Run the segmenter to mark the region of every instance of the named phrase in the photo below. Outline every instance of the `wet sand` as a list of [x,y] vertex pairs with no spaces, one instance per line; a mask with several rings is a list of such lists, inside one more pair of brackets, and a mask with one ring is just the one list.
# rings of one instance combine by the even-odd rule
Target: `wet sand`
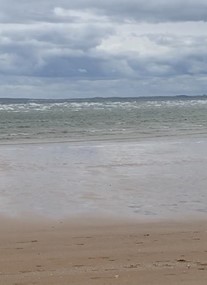
[[0,145],[0,214],[17,216],[21,214],[30,213],[55,218],[64,218],[88,214],[96,216],[98,214],[121,218],[144,219],[166,219],[194,216],[207,216],[207,193],[206,189],[207,181],[206,171],[207,159],[206,153],[207,145],[207,138],[185,139],[177,138],[173,139],[157,139],[139,142],[121,141],[101,142],[34,144]]
[[0,283],[6,285],[14,285],[32,284],[51,285],[55,284],[68,285],[118,284],[123,285],[148,284],[152,285],[177,284],[206,284],[207,276],[207,225],[205,221],[186,222],[178,223],[173,222],[141,223],[134,223],[115,221],[107,221],[102,219],[94,221],[90,220],[80,221],[43,221],[39,222],[7,219],[1,219],[0,252]]
[[26,285],[30,284],[47,285],[102,285],[106,284],[135,285],[206,284],[207,276],[207,217],[206,170],[207,160],[206,155],[207,139],[180,140],[136,142],[120,142],[73,144],[20,144],[0,147],[0,223],[1,227],[0,244],[0,285]]

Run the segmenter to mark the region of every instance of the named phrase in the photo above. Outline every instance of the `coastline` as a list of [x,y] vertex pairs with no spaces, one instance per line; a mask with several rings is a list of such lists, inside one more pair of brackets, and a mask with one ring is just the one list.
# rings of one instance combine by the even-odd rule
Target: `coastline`
[[[194,138],[190,140],[184,138],[160,139],[156,138],[142,141],[96,141],[52,143],[1,145],[1,209],[0,222],[1,226],[0,245],[1,256],[0,263],[0,279],[3,285],[15,285],[33,284],[42,285],[82,285],[128,284],[161,285],[172,284],[205,285],[207,278],[207,251],[206,246],[207,234],[205,196],[206,175],[205,171],[206,159],[204,155],[207,143],[206,138]],[[151,213],[153,205],[158,214],[154,217]],[[172,215],[168,216],[168,209],[172,210]],[[141,211],[140,205],[147,209]],[[49,214],[54,212],[54,216],[47,215],[49,210]],[[193,205],[194,212],[189,210]],[[171,198],[177,198],[174,203]],[[105,211],[101,212],[102,206]]]
[[1,161],[0,165],[1,185],[0,191],[1,197],[0,204],[1,214],[7,214],[13,216],[32,214],[45,217],[62,218],[90,215],[95,216],[101,214],[107,216],[135,219],[146,218],[158,220],[162,218],[167,219],[183,217],[205,217],[207,210],[205,202],[207,198],[205,189],[207,181],[205,169],[207,161],[205,155],[207,144],[206,137],[189,139],[185,138],[161,139],[153,139],[141,141],[109,141],[69,143],[52,143],[1,145],[0,150]]
[[129,137],[128,135],[124,136],[115,135],[105,136],[104,135],[100,136],[89,136],[83,137],[81,136],[76,138],[76,137],[71,138],[67,137],[57,138],[40,138],[14,139],[8,140],[4,139],[0,140],[0,146],[26,145],[57,144],[79,144],[77,145],[84,144],[109,143],[109,144],[114,142],[119,143],[129,142],[140,143],[158,141],[171,141],[175,141],[179,140],[184,141],[187,139],[193,139],[197,140],[202,139],[207,139],[207,133],[203,132],[193,133],[189,132],[184,134],[180,133],[176,135],[175,134],[169,135],[160,134],[160,135],[151,134],[140,136],[133,136]]
[[142,222],[136,223],[121,221],[97,220],[89,220],[85,219],[69,221],[65,220],[56,221],[48,220],[43,221],[22,219],[23,220],[1,218],[1,227],[0,246],[1,250],[0,269],[0,276],[2,284],[6,285],[17,284],[66,285],[95,284],[99,285],[108,284],[132,285],[139,284],[153,285],[176,284],[190,284],[205,285],[207,277],[207,265],[206,261],[207,255],[206,245],[207,231],[206,221],[167,222]]

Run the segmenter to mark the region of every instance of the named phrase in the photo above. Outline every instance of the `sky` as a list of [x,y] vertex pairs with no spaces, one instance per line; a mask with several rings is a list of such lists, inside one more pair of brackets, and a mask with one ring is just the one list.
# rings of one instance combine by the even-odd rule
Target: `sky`
[[207,0],[101,0],[0,0],[0,97],[53,98],[71,98],[129,96],[150,96],[199,95],[206,94],[207,80]]

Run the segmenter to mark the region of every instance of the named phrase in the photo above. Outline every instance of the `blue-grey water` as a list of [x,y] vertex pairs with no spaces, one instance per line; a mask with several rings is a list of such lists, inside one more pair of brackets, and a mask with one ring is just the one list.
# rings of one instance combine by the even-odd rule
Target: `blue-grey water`
[[148,98],[150,99],[143,98],[139,99],[131,98],[109,99],[68,100],[6,100],[0,99],[0,141],[9,141],[43,139],[48,140],[59,139],[67,140],[92,139],[137,138],[182,135],[206,134],[207,130],[207,96],[200,97]]
[[172,218],[207,217],[207,178],[206,174],[207,164],[206,150],[207,146],[207,101],[205,96],[190,98],[115,99],[72,100],[68,101],[0,100],[0,176],[0,214],[17,216],[31,214],[56,218],[71,217],[90,214],[94,216],[103,215],[124,218],[153,218],[157,219]]

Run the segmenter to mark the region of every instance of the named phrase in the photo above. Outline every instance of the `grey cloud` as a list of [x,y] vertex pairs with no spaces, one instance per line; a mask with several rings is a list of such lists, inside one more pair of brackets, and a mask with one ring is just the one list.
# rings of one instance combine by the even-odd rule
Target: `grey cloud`
[[62,26],[62,28],[51,25],[46,28],[42,28],[41,26],[23,31],[8,31],[1,33],[0,37],[8,39],[0,44],[0,73],[5,74],[44,77],[71,77],[77,79],[85,78],[93,80],[100,79],[134,78],[151,77],[166,77],[184,74],[206,74],[207,52],[205,48],[207,39],[200,37],[178,37],[171,35],[145,35],[144,37],[149,39],[149,42],[154,43],[158,46],[163,46],[169,49],[166,55],[161,54],[151,55],[142,55],[138,52],[116,52],[116,54],[108,52],[103,50],[98,52],[96,48],[100,44],[102,39],[109,36],[112,31],[102,28],[96,28],[93,26],[71,27],[67,25]]
[[99,11],[99,14],[111,16],[121,20],[125,19],[141,21],[159,22],[166,21],[207,21],[207,2],[204,0],[199,0],[195,1],[191,0],[170,0],[166,1],[162,0],[150,0],[146,1],[142,0],[107,0],[103,1],[89,0],[75,0],[71,1],[65,0],[46,0],[26,1],[6,0],[8,1],[0,0],[1,9],[0,20],[5,21],[21,22],[26,20],[29,21],[44,21],[50,22],[59,21],[54,16],[54,9],[58,7],[65,9],[75,9],[79,10],[88,9]]
[[[118,0],[107,0],[103,1],[87,0],[68,1],[64,0],[44,0],[28,1],[0,0],[1,9],[0,22],[0,96],[5,96],[5,91],[11,96],[15,96],[54,97],[59,94],[64,97],[75,97],[105,95],[109,96],[164,95],[170,95],[182,93],[203,93],[205,86],[207,59],[207,36],[203,31],[199,37],[196,33],[197,27],[193,24],[195,28],[193,35],[189,36],[187,31],[188,23],[185,23],[185,33],[177,35],[176,30],[150,33],[143,30],[136,33],[140,26],[140,22],[166,22],[205,21],[207,17],[207,1],[173,0],[166,1],[162,0],[153,1],[131,0],[126,1]],[[138,41],[127,42],[128,38],[137,38]],[[131,32],[130,28],[131,21],[135,27]],[[125,27],[125,35],[121,31]],[[158,30],[160,26],[154,23]]]
[[141,0],[130,0],[126,1],[114,0],[109,0],[101,1],[100,3],[94,0],[78,0],[72,3],[72,7],[79,8],[87,7],[101,9],[106,13],[113,16],[120,17],[127,19],[142,21],[162,22],[163,21],[207,21],[207,2],[204,0],[199,0],[195,1],[189,0],[167,0],[169,1],[161,0],[147,0],[149,1]]
[[57,57],[54,57],[48,58],[43,68],[40,69],[36,72],[33,74],[42,77],[42,76],[51,77],[64,77],[75,78],[79,79],[83,77],[86,77],[92,79],[90,80],[94,80],[98,78],[103,78],[107,77],[106,75],[101,68],[101,65],[102,59],[97,59],[93,58],[92,60],[89,56],[74,57],[66,56],[61,56]]
[[83,69],[91,70],[91,77],[92,75],[92,65],[96,70],[95,59],[90,61],[90,56],[87,55],[91,50],[96,48],[105,37],[107,37],[113,33],[113,27],[96,26],[92,24],[69,25],[65,24],[58,25],[52,24],[34,24],[29,26],[21,24],[16,26],[4,26],[0,32],[0,74],[6,74],[30,76],[34,75],[39,76],[59,76],[74,76],[76,73],[80,75]]

